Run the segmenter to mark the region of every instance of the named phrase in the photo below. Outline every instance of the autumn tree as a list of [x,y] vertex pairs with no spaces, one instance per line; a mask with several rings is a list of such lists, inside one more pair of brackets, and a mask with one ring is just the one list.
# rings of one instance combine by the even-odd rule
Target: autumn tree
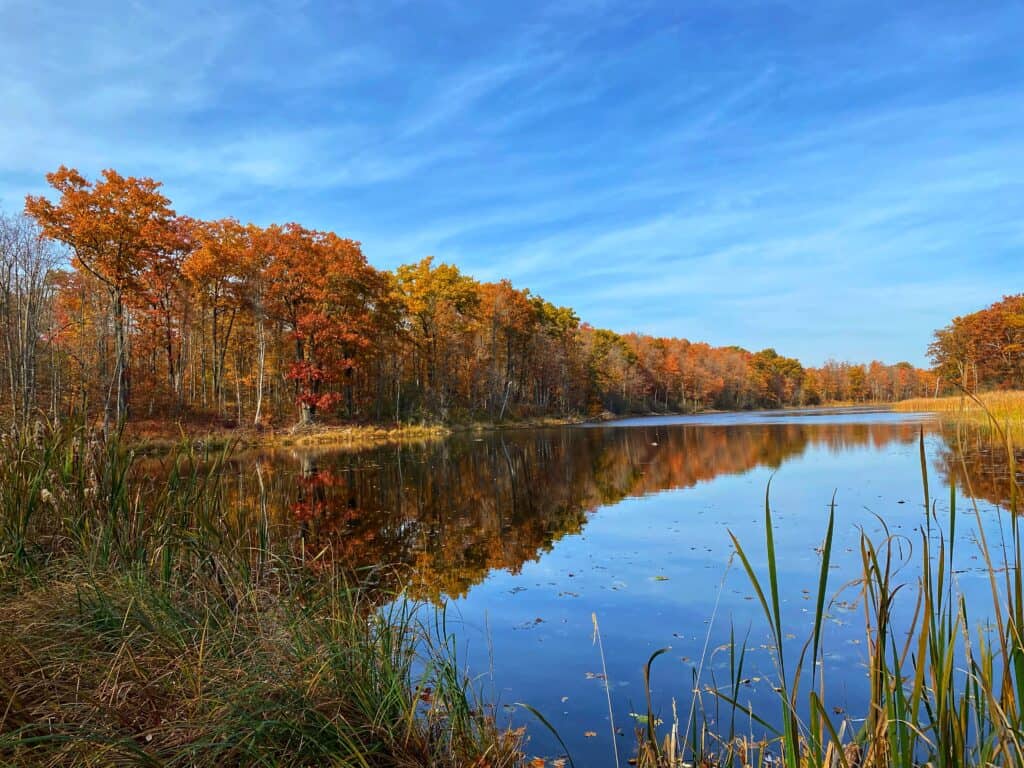
[[140,276],[161,256],[177,246],[179,233],[175,226],[175,214],[165,196],[160,193],[160,183],[148,178],[124,177],[112,170],[105,170],[96,182],[89,182],[78,171],[61,166],[59,170],[47,175],[47,181],[60,196],[57,204],[42,196],[26,196],[26,212],[36,220],[45,235],[68,246],[73,252],[75,268],[89,272],[107,291],[114,336],[114,364],[113,379],[104,410],[106,423],[113,415],[119,423],[128,417],[131,391],[130,360],[128,346],[126,301],[138,292]]
[[457,374],[452,365],[458,351],[465,353],[465,334],[475,318],[480,299],[477,282],[462,274],[455,266],[442,263],[435,266],[432,257],[427,257],[417,263],[398,267],[396,271],[397,288],[405,306],[409,333],[415,347],[417,362],[416,379],[426,395],[428,409],[443,414],[449,403],[453,379]]
[[180,410],[182,403],[187,331],[191,302],[188,287],[182,271],[184,263],[195,246],[194,234],[197,224],[186,218],[178,218],[170,221],[162,241],[151,253],[139,275],[136,291],[129,295],[128,301],[136,311],[136,324],[145,334],[154,352],[163,357],[164,365],[163,377],[175,412]]
[[528,291],[515,289],[507,279],[497,282],[480,285],[481,361],[486,372],[484,407],[494,419],[503,420],[511,398],[520,394],[526,382],[525,377],[529,363],[532,343],[537,330],[538,320]]
[[[225,366],[228,350],[239,314],[253,308],[249,291],[252,285],[252,271],[256,260],[253,228],[245,226],[232,218],[208,222],[197,222],[194,231],[196,247],[183,264],[182,270],[196,296],[203,324],[208,324],[210,348],[209,363],[212,397],[220,413],[226,409]],[[203,374],[207,367],[205,354],[201,355]]]
[[542,412],[555,412],[567,413],[581,406],[581,394],[585,387],[583,380],[584,362],[580,353],[579,336],[579,318],[571,308],[557,306],[539,296],[530,297],[539,329],[534,339],[532,376],[533,382],[532,404]]
[[1010,295],[979,311],[955,318],[950,325],[936,331],[928,353],[942,379],[966,391],[972,391],[989,388],[1019,387],[1024,385],[1024,294]]
[[273,246],[272,257],[266,269],[266,294],[268,311],[286,325],[294,342],[294,356],[285,375],[295,384],[301,423],[307,423],[315,419],[318,412],[335,406],[342,398],[336,386],[339,381],[351,379],[360,353],[371,344],[372,315],[386,284],[367,262],[357,242],[342,238],[333,233],[309,230],[295,224],[272,229]]
[[805,375],[804,369],[798,360],[781,356],[773,349],[769,348],[756,353],[751,359],[751,379],[761,402],[776,406],[799,403],[798,397]]
[[[505,280],[480,283],[454,266],[426,258],[385,273],[369,265],[359,243],[331,232],[308,229],[296,223],[262,227],[228,218],[205,222],[175,215],[156,181],[104,172],[94,183],[63,167],[48,178],[59,199],[28,196],[25,207],[34,224],[12,240],[0,225],[0,373],[12,413],[24,414],[44,400],[43,379],[52,412],[73,413],[101,403],[105,424],[128,417],[129,406],[153,419],[267,425],[297,418],[393,419],[503,419],[545,414],[680,412],[784,406],[843,400],[891,400],[931,391],[938,378],[905,363],[892,366],[876,361],[867,366],[831,361],[813,370],[770,349],[755,353],[736,346],[717,347],[691,339],[615,332],[582,324],[576,314]],[[1024,298],[1017,295],[955,322],[938,333],[932,352],[943,375],[974,387],[1013,385],[1023,374]],[[73,269],[62,271],[49,262],[56,242],[68,245]]]

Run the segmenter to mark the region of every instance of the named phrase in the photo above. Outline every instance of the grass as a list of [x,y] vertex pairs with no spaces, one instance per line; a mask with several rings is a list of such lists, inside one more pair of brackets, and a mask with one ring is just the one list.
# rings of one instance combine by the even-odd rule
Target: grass
[[417,607],[400,600],[386,603],[352,585],[353,575],[333,570],[313,572],[293,550],[289,536],[264,521],[239,520],[224,507],[217,456],[199,456],[186,449],[168,457],[167,477],[157,482],[134,471],[134,456],[117,439],[101,442],[82,430],[55,428],[31,434],[6,434],[0,441],[0,628],[0,764],[24,766],[265,766],[512,766],[521,761],[521,733],[500,727],[458,664],[443,614],[436,622],[421,621]]
[[1012,432],[1018,440],[1024,440],[1024,391],[1014,390],[983,393],[978,395],[968,394],[935,398],[920,398],[905,400],[893,405],[894,410],[906,412],[934,412],[951,419],[976,424],[986,428],[997,426],[1008,432]]

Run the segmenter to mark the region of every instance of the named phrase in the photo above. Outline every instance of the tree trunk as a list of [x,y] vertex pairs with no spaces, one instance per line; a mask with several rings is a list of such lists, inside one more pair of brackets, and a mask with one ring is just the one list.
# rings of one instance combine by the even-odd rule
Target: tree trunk
[[264,378],[266,350],[266,343],[264,325],[261,315],[257,322],[257,346],[258,350],[257,389],[254,420],[254,425],[258,426],[260,422],[263,398]]
[[130,390],[130,376],[128,358],[123,297],[120,289],[116,288],[113,291],[115,343],[115,410],[116,422],[119,426],[129,418]]

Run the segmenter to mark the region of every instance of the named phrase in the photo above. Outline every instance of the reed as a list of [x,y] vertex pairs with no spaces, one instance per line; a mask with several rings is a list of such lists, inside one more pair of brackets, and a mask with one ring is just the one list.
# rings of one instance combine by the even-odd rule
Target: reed
[[996,425],[1013,434],[1018,441],[1024,440],[1024,391],[1012,390],[973,394],[962,394],[953,396],[934,398],[918,398],[901,401],[894,404],[894,410],[905,412],[935,412],[945,418],[979,425],[986,428],[991,428]]

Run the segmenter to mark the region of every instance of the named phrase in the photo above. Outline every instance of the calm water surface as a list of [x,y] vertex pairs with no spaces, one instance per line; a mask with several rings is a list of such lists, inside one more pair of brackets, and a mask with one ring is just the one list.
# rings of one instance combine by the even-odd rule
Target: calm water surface
[[[689,710],[693,673],[704,655],[703,679],[728,681],[728,654],[715,650],[728,640],[731,625],[750,640],[743,700],[773,717],[777,708],[769,683],[773,669],[765,623],[729,541],[728,530],[739,536],[757,568],[764,571],[764,495],[770,478],[785,618],[796,653],[809,631],[829,501],[836,494],[835,561],[829,592],[857,574],[859,530],[882,534],[881,518],[895,534],[916,537],[924,519],[918,436],[924,431],[932,494],[940,521],[948,518],[949,479],[962,488],[970,479],[984,526],[1000,524],[1000,471],[977,449],[962,463],[951,448],[953,440],[929,415],[843,409],[632,419],[601,425],[457,436],[443,442],[358,452],[282,450],[239,455],[232,464],[239,500],[288,525],[297,547],[311,556],[326,550],[348,566],[391,564],[386,587],[405,587],[414,598],[448,605],[449,630],[456,634],[463,661],[515,722],[530,725],[530,753],[557,757],[560,750],[543,728],[513,704],[527,701],[556,725],[580,765],[612,765],[613,749],[598,650],[593,644],[593,614],[601,625],[621,755],[627,758],[633,745],[631,712],[644,711],[642,666],[654,649],[672,647],[654,666],[654,703],[668,720],[676,696],[684,720]],[[831,607],[826,638],[830,707],[861,712],[865,687],[863,622],[852,591]],[[987,584],[972,543],[978,522],[964,498],[958,528],[958,580],[968,596],[986,597]]]

